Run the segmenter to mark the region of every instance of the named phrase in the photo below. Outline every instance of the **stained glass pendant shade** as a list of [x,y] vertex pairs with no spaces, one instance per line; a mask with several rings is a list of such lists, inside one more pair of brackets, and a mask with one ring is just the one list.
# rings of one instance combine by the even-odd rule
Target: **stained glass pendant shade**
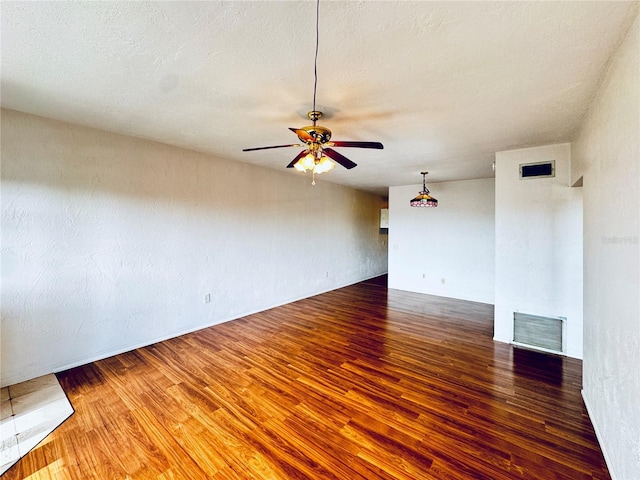
[[429,172],[420,172],[423,176],[423,188],[419,195],[414,198],[410,201],[410,207],[437,207],[438,203],[437,199],[436,199],[429,195],[429,191],[426,187],[426,175]]

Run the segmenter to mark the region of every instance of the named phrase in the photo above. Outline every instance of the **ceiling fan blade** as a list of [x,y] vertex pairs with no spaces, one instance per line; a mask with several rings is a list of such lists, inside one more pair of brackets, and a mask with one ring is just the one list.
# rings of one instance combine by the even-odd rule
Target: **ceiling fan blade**
[[275,146],[259,147],[243,149],[242,151],[246,151],[244,152],[251,151],[261,150],[272,149],[290,147],[297,147],[302,146],[299,144],[290,144],[286,145],[279,145]]
[[325,154],[347,169],[355,168],[358,165],[341,154],[330,148],[323,148],[322,151]]
[[362,148],[379,149],[383,149],[382,143],[378,142],[373,142],[351,141],[332,141],[332,146],[339,147],[353,147]]
[[307,142],[314,142],[315,138],[306,131],[301,129],[291,128],[291,127],[288,129],[297,134],[296,135],[303,141]]
[[308,150],[304,150],[298,154],[287,166],[286,168],[291,168],[303,157],[307,154]]

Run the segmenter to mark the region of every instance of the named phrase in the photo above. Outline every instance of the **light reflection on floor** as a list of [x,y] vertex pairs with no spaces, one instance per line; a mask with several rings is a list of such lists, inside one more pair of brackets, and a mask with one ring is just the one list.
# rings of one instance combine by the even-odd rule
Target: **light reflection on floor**
[[0,476],[44,439],[75,411],[72,407],[54,374],[47,375],[1,389],[0,446]]

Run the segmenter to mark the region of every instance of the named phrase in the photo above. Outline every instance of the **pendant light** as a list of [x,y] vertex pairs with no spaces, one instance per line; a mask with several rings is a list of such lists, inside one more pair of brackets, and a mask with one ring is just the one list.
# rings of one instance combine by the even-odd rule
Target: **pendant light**
[[410,201],[410,207],[437,207],[438,203],[437,199],[436,199],[429,195],[429,191],[426,187],[426,175],[429,172],[421,172],[423,179],[423,188],[419,195],[414,198]]

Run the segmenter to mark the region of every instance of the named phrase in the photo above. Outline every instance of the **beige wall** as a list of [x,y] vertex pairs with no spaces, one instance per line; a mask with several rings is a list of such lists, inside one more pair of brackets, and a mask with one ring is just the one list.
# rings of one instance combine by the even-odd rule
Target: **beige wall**
[[[387,268],[386,235],[379,234],[380,197],[326,182],[330,175],[319,177],[314,188],[309,177],[295,172],[270,170],[239,163],[223,161],[204,154],[11,111],[2,110],[2,303],[1,368],[2,386],[123,351],[385,273]],[[203,300],[210,293],[210,303]]]
[[572,146],[573,181],[583,178],[584,192],[584,361],[583,394],[614,480],[628,480],[640,478],[640,310],[640,63],[640,21],[637,17],[635,22],[609,67],[580,132]]

